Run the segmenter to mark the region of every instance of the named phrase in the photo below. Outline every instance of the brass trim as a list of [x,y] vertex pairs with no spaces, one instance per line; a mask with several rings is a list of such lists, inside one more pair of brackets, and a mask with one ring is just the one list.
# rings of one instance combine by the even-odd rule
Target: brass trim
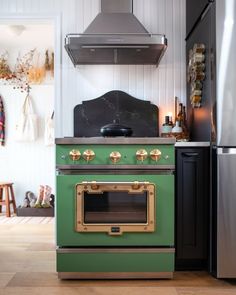
[[86,254],[95,253],[175,253],[175,249],[173,248],[147,248],[149,247],[143,248],[137,248],[132,247],[128,248],[91,248],[87,247],[89,248],[58,248],[57,247],[56,252],[60,254],[75,253],[82,253]]
[[[119,235],[119,236],[125,232],[154,232],[156,224],[155,213],[155,184],[147,182],[97,182],[93,181],[91,182],[84,182],[76,184],[76,221],[75,230],[79,232],[106,232],[110,235]],[[127,191],[129,194],[147,191],[147,223],[133,223],[135,224],[127,223],[128,224],[120,223],[113,223],[105,224],[101,223],[91,224],[93,223],[86,224],[84,221],[84,191],[91,193],[95,193],[100,194],[105,191]],[[114,227],[119,229],[117,231],[113,232]]]
[[97,164],[81,165],[77,164],[73,165],[67,165],[61,164],[63,165],[56,165],[57,170],[103,170],[111,169],[118,170],[125,170],[129,169],[134,171],[141,170],[153,170],[157,171],[168,170],[175,170],[175,166],[174,164],[166,165],[158,165],[160,164],[152,165],[111,165],[113,164],[107,165],[95,165]]
[[113,164],[114,163],[115,164],[120,161],[121,157],[121,156],[120,152],[116,151],[114,151],[110,153],[109,157]]
[[161,151],[159,149],[155,149],[151,151],[150,153],[150,157],[153,161],[157,161],[156,162],[160,160],[162,152],[161,154]]
[[112,169],[106,170],[108,171],[101,169],[90,169],[92,170],[86,169],[88,170],[76,169],[65,169],[60,170],[57,170],[57,175],[86,175],[90,174],[97,175],[115,175],[113,174],[122,175],[169,175],[174,175],[174,170],[128,170],[122,169],[118,170]]
[[143,162],[146,158],[147,160],[148,152],[144,149],[141,149],[137,150],[136,154],[136,158],[137,160]]
[[78,161],[80,159],[81,155],[80,151],[78,150],[73,149],[73,150],[70,151],[69,154],[70,159],[74,161]]
[[88,149],[83,152],[83,157],[87,162],[92,161],[95,157],[95,152],[92,150]]
[[61,279],[172,279],[173,277],[173,272],[58,272],[58,278]]

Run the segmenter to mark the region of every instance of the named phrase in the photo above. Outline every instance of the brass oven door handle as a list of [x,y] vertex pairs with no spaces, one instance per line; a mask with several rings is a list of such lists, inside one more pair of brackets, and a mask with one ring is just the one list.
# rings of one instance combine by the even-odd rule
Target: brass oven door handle
[[[111,189],[113,190],[117,190],[120,185],[124,188],[125,187],[129,186],[130,188],[127,190],[130,192],[136,192],[142,188],[143,186],[144,188],[151,183],[147,182],[141,182],[137,181],[131,182],[97,182],[95,181],[87,182],[86,181],[81,183],[85,186],[91,187],[91,190],[98,192],[102,191],[101,187],[107,186]],[[115,186],[112,188],[110,187]]]
[[86,182],[88,181],[83,181],[82,184],[93,185],[102,185],[106,184],[113,185],[119,184],[130,185],[135,185],[137,184],[142,185],[146,185],[151,183],[147,182],[141,182],[137,181],[129,182],[102,182],[90,181]]

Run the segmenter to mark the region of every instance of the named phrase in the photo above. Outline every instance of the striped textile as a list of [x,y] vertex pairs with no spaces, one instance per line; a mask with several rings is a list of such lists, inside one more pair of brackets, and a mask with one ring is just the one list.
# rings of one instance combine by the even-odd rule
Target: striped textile
[[0,146],[3,146],[5,142],[5,116],[3,102],[1,95],[0,96]]

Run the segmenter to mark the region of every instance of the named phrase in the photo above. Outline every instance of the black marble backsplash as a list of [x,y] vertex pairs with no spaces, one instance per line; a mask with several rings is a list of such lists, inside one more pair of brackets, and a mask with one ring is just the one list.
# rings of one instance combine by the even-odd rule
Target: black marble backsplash
[[101,136],[100,129],[105,125],[115,122],[128,127],[132,128],[133,132],[132,137],[155,137],[159,136],[158,124],[159,111],[157,106],[148,101],[146,101],[135,98],[124,92],[116,90],[117,91],[111,91],[97,98],[82,102],[82,104],[76,105],[74,109],[74,137],[94,137]]

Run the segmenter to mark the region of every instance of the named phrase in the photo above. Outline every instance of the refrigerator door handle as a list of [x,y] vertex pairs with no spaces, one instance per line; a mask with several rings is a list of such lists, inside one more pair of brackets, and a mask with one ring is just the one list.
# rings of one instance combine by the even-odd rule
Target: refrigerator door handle
[[236,148],[226,147],[228,148],[217,148],[217,154],[219,155],[228,154],[232,155],[235,154],[236,156]]

